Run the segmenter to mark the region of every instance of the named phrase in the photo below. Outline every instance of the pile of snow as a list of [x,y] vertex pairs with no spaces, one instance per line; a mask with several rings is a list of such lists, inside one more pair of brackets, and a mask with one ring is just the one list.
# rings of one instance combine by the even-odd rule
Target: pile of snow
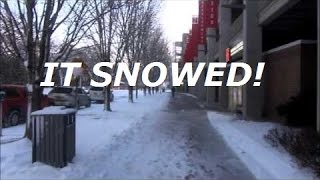
[[71,108],[67,108],[63,106],[52,106],[48,107],[45,107],[44,109],[37,111],[31,113],[32,117],[34,114],[34,116],[41,115],[52,115],[67,114],[76,113],[76,109]]
[[[80,177],[84,169],[89,170],[99,169],[102,167],[95,167],[95,162],[100,161],[99,157],[103,156],[104,151],[106,146],[112,142],[116,137],[127,131],[132,127],[135,126],[145,119],[144,115],[156,112],[168,103],[169,96],[157,94],[152,96],[148,96],[144,97],[140,91],[139,94],[139,99],[135,99],[135,103],[129,103],[127,98],[128,91],[114,91],[115,100],[112,104],[112,108],[113,112],[109,112],[103,111],[103,104],[94,104],[89,108],[82,109],[77,112],[76,119],[76,155],[73,161],[73,163],[62,169],[54,168],[41,163],[36,163],[32,164],[32,142],[26,139],[24,139],[14,142],[5,144],[1,144],[1,174],[0,179],[67,179],[71,177]],[[6,128],[3,133],[9,136],[10,134],[14,135],[22,136],[24,132],[24,125],[14,127]],[[93,173],[92,177],[97,177]]]
[[240,120],[236,120],[236,117],[215,112],[207,112],[208,118],[212,126],[220,133],[227,144],[239,157],[257,179],[317,179],[311,169],[301,167],[297,164],[296,160],[283,149],[273,147],[265,141],[264,136],[269,130],[280,126],[281,125],[269,122],[256,122]]

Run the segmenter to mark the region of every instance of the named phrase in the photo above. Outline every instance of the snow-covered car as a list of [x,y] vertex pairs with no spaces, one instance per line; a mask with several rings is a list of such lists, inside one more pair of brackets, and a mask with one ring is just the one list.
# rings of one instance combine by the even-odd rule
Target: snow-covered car
[[66,87],[54,87],[50,93],[48,94],[48,98],[53,99],[53,105],[60,106],[72,107],[76,107],[78,104],[78,107],[82,106],[89,107],[91,106],[91,101],[89,96],[82,88]]
[[[89,91],[90,97],[92,101],[96,101],[98,103],[103,103],[104,101],[104,88],[100,87],[91,87]],[[113,101],[114,97],[112,90],[111,93],[111,101]]]

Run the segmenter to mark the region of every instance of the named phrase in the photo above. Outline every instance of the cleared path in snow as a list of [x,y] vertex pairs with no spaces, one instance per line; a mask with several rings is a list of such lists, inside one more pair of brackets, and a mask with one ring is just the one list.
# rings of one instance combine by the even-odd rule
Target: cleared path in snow
[[[102,105],[95,104],[90,108],[80,110],[77,114],[77,135],[76,156],[68,166],[61,169],[48,166],[39,162],[32,164],[31,160],[32,146],[31,142],[25,139],[12,143],[1,145],[1,179],[132,179],[136,180],[141,179],[254,179],[246,168],[225,144],[220,136],[212,127],[208,121],[206,111],[200,107],[195,98],[184,94],[179,94],[174,98],[170,98],[170,93],[156,94],[152,96],[141,96],[134,104],[128,103],[127,96],[127,91],[117,91],[115,101],[112,105],[114,112],[110,113],[102,111]],[[5,129],[15,134],[19,128],[23,133],[23,126]]]
[[[211,126],[207,118],[206,111],[199,106],[194,98],[181,94],[177,94],[176,98],[171,98],[167,106],[158,111],[146,113],[143,117],[143,120],[121,135],[116,137],[113,142],[107,145],[103,148],[99,148],[98,152],[92,152],[92,156],[88,160],[88,167],[96,167],[93,169],[84,169],[79,177],[89,177],[113,179],[254,179],[252,175],[231,150],[226,146],[221,137]],[[162,96],[168,96],[168,94]]]

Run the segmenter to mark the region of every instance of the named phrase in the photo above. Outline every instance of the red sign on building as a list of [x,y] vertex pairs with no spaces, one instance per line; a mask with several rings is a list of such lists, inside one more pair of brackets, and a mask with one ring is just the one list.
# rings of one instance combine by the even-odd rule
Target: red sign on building
[[190,52],[190,43],[191,35],[191,31],[190,31],[187,38],[185,50],[184,49],[183,56],[184,62],[189,62],[191,61]]
[[184,54],[184,61],[187,62],[192,62],[197,55],[198,53],[198,45],[201,44],[206,44],[206,39],[207,29],[210,28],[217,28],[218,24],[218,6],[219,0],[199,0],[199,16],[192,19],[192,29],[190,34],[188,40]]
[[195,57],[197,56],[198,52],[199,37],[200,33],[199,32],[199,28],[198,17],[193,17],[192,22],[192,29],[189,35],[188,41],[185,52],[184,61],[187,62],[193,62]]
[[225,53],[226,58],[225,56],[226,59],[226,62],[229,62],[231,59],[231,52],[230,48],[227,48],[225,52],[226,54]]
[[200,44],[206,44],[206,38],[207,28],[216,28],[218,25],[218,0],[199,0],[199,16],[200,40]]

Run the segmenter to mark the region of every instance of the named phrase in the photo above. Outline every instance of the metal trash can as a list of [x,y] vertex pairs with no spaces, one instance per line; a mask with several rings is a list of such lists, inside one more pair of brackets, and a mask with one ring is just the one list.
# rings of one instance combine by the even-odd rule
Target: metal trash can
[[32,161],[33,163],[38,161],[55,167],[62,168],[66,166],[69,161],[70,163],[75,155],[75,143],[76,139],[75,135],[76,127],[76,117],[75,119],[76,109],[66,109],[62,107],[49,107],[42,110],[31,113],[32,127]]

